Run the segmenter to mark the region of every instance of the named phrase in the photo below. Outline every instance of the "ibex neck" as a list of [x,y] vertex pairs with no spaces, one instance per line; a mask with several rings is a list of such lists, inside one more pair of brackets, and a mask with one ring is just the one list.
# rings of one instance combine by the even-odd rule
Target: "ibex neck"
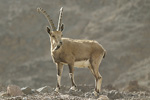
[[50,40],[51,46],[51,51],[54,51],[54,48],[56,48],[56,45],[51,41]]

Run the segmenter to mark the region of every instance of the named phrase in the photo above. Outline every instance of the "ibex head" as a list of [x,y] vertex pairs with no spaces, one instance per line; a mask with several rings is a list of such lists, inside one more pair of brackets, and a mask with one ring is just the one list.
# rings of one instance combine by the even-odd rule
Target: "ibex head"
[[50,40],[53,46],[54,46],[54,50],[56,50],[60,48],[62,44],[62,39],[61,41],[62,36],[62,32],[64,28],[64,24],[62,24],[62,17],[63,11],[63,7],[61,7],[59,17],[57,29],[56,31],[56,27],[55,27],[53,22],[49,15],[48,15],[46,11],[41,8],[37,8],[37,11],[43,13],[47,19],[51,27],[52,31],[51,31],[49,27],[47,25],[47,31],[49,34]]

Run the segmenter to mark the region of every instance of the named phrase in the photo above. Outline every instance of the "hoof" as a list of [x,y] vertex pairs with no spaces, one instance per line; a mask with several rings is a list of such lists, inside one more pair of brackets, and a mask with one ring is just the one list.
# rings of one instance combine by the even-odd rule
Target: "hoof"
[[57,88],[53,91],[58,92],[59,92],[59,88]]
[[93,92],[94,96],[98,96],[98,92],[95,91]]
[[74,87],[73,85],[70,89],[70,90],[74,90],[75,92],[76,88],[75,85]]

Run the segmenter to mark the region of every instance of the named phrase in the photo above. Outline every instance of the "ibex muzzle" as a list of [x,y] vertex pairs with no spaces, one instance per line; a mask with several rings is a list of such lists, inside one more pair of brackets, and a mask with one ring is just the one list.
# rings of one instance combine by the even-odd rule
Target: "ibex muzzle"
[[62,22],[62,18],[63,8],[60,9],[60,13],[59,17],[57,31],[56,29],[53,22],[48,14],[42,8],[38,8],[38,11],[43,13],[48,20],[49,23],[52,29],[52,32],[49,27],[47,27],[47,31],[49,34],[51,45],[51,53],[53,60],[56,65],[57,71],[57,85],[55,91],[58,91],[60,88],[61,77],[63,69],[63,65],[66,64],[68,65],[69,69],[69,75],[71,79],[72,85],[71,89],[75,89],[76,85],[74,79],[74,67],[86,68],[90,68],[89,69],[94,76],[96,81],[95,82],[96,86],[95,87],[95,93],[100,92],[102,80],[102,77],[99,72],[99,66],[106,53],[105,49],[97,42],[92,40],[79,40],[67,38],[62,38],[62,32],[64,28],[64,25],[60,22]]

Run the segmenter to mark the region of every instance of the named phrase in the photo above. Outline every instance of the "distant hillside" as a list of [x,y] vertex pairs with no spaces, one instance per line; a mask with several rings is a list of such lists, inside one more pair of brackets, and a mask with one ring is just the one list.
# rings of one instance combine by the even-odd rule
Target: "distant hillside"
[[132,81],[136,80],[134,81],[138,81],[139,84],[143,86],[149,87],[150,85],[150,69],[149,71],[150,67],[150,58],[146,59],[143,59],[145,60],[138,62],[140,63],[135,64],[130,68],[129,69],[127,72],[119,76],[119,78],[115,81],[115,85],[119,87],[121,87],[125,85],[127,84],[125,83],[129,83],[132,79]]
[[[29,85],[33,87],[40,87],[44,85],[50,85],[55,86],[56,80],[55,66],[52,61],[50,54],[50,45],[49,38],[44,28],[48,25],[48,23],[44,16],[37,13],[36,8],[41,7],[45,9],[51,16],[57,26],[58,15],[60,7],[64,6],[63,23],[65,24],[64,37],[83,39],[89,39],[96,40],[103,45],[103,47],[107,50],[107,54],[100,67],[100,71],[103,77],[103,85],[109,84],[113,84],[121,85],[125,86],[129,81],[135,79],[135,77],[138,76],[136,79],[141,79],[140,77],[147,77],[148,73],[145,69],[148,69],[150,54],[149,56],[150,46],[149,47],[150,39],[150,1],[148,0],[92,0],[77,0],[73,1],[65,0],[62,1],[58,0],[53,0],[39,1],[29,0],[21,1],[15,0],[11,1],[1,0],[0,3],[0,31],[0,80],[1,84],[16,84],[22,86]],[[85,84],[94,85],[94,79],[92,75],[88,69],[79,69],[75,68],[75,79],[77,84]],[[68,76],[68,68],[66,67],[64,68],[62,83],[65,84],[70,85],[70,80]],[[147,85],[150,79],[142,79],[141,84]],[[140,75],[137,73],[140,69]],[[125,77],[128,81],[123,80]],[[145,63],[144,65],[140,63],[139,62]],[[133,77],[126,77],[130,75]],[[86,80],[85,76],[88,77]]]

